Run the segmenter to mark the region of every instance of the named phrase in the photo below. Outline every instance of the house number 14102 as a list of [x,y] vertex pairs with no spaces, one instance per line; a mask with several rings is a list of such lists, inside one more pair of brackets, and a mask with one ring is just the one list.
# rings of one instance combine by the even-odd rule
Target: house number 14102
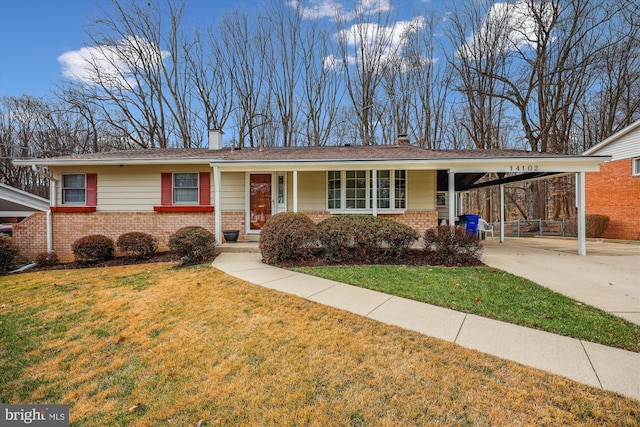
[[513,172],[537,172],[538,170],[538,165],[511,165],[510,167],[510,171]]

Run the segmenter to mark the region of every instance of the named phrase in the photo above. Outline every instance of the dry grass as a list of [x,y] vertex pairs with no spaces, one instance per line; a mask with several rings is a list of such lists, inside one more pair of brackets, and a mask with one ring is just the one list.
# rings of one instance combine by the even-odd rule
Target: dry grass
[[640,402],[415,333],[242,282],[207,266],[175,270],[168,264],[143,265],[82,270],[41,272],[0,278],[0,380],[0,401],[10,403],[70,403],[72,425],[165,425],[190,426],[203,419],[203,425],[382,425],[637,425],[640,421]]

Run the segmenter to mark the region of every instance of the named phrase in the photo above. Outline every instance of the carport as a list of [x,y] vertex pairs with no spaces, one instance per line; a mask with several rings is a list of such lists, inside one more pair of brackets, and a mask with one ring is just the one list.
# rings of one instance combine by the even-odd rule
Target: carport
[[[576,197],[578,240],[578,255],[586,256],[585,206],[585,172],[598,172],[602,163],[612,160],[610,156],[571,156],[548,153],[531,153],[525,156],[517,153],[509,156],[509,150],[504,150],[501,155],[493,157],[489,156],[472,159],[465,158],[457,159],[447,159],[453,163],[447,170],[442,169],[438,171],[438,190],[445,189],[448,193],[448,215],[449,223],[453,224],[460,213],[455,211],[458,206],[457,195],[461,192],[482,188],[498,186],[500,202],[500,228],[499,232],[500,242],[504,243],[504,221],[505,211],[504,186],[510,183],[540,180],[572,174],[576,174]],[[481,182],[481,178],[492,172],[497,178]],[[483,153],[480,149],[475,153]],[[580,160],[586,158],[590,161]]]
[[0,183],[0,217],[6,218],[11,217],[23,218],[37,212],[45,212],[49,210],[49,200],[43,198],[7,185]]

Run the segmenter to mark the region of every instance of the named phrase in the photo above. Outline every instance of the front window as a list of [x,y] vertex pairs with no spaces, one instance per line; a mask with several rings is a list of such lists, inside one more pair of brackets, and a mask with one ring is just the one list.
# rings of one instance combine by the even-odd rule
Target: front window
[[346,197],[346,203],[345,205],[347,209],[367,209],[367,171],[346,171],[346,179],[345,183]]
[[198,173],[175,173],[173,176],[173,202],[176,204],[197,204],[199,192],[198,189]]
[[327,197],[328,205],[328,209],[341,209],[341,171],[328,171],[328,192]]
[[376,172],[376,179],[375,186],[373,180],[374,174],[370,171],[327,171],[327,209],[334,210],[372,211],[374,203],[374,186],[376,190],[377,209],[385,210],[406,210],[406,170],[380,170]]
[[86,180],[84,174],[69,174],[62,176],[62,194],[63,204],[85,204],[86,191]]
[[640,175],[640,157],[632,159],[633,165],[633,175],[637,176]]

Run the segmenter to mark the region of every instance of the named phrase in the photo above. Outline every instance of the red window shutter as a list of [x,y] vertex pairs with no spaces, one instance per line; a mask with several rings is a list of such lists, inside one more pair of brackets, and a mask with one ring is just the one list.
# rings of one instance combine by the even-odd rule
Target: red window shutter
[[86,206],[97,206],[97,174],[86,174]]
[[172,173],[161,173],[161,205],[172,205],[172,199],[173,201],[172,192],[172,182],[173,178]]
[[210,172],[200,172],[199,177],[199,193],[200,205],[210,205]]

